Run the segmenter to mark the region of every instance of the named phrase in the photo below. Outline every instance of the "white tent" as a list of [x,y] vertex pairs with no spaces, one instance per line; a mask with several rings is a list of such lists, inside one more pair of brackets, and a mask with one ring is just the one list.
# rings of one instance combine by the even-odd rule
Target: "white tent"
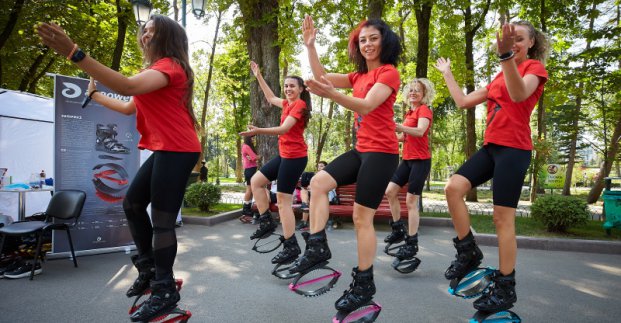
[[[32,173],[37,175],[44,169],[47,177],[53,177],[54,121],[54,104],[52,99],[34,95],[29,93],[0,89],[0,168],[9,168],[6,175],[12,177],[13,183],[28,183]],[[45,211],[51,196],[49,192],[35,192],[26,194],[26,216],[38,212]],[[0,213],[12,216],[17,221],[18,193],[0,193]]]

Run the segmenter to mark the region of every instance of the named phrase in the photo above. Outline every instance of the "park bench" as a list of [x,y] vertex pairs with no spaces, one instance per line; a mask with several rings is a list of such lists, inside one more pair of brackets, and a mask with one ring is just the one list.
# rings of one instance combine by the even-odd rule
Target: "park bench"
[[[331,216],[338,217],[352,217],[355,198],[356,184],[350,184],[337,187],[336,190],[338,200],[338,204],[332,205],[329,206],[329,212]],[[392,218],[389,203],[385,195],[384,196],[376,212],[375,218],[383,218],[388,219]],[[401,217],[407,218],[408,214],[406,205],[407,185],[406,185],[397,193],[401,208]]]

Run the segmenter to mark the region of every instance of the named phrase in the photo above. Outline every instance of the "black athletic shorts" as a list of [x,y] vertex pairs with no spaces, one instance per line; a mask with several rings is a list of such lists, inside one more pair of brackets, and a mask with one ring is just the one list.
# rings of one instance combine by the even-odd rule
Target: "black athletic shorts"
[[289,194],[293,194],[299,179],[306,166],[308,159],[307,157],[289,159],[278,156],[271,160],[261,168],[260,172],[270,181],[277,180],[277,192]]
[[519,201],[523,184],[531,159],[531,151],[492,144],[488,144],[480,149],[457,170],[456,174],[462,175],[469,180],[473,188],[478,186],[484,183],[490,179],[494,179],[492,187],[494,205],[516,208]]
[[422,160],[402,160],[393,176],[390,181],[402,187],[408,182],[408,193],[415,195],[421,195],[426,180],[429,174],[431,166],[431,159],[426,159]]
[[257,169],[256,165],[255,167],[245,168],[244,171],[244,177],[246,185],[250,185],[250,183],[252,176],[256,173]]
[[324,170],[334,178],[338,186],[356,183],[356,193],[355,202],[361,205],[369,208],[376,209],[380,204],[390,179],[397,167],[399,158],[398,154],[393,154],[377,152],[369,152],[361,153],[354,149],[344,153],[328,164]]

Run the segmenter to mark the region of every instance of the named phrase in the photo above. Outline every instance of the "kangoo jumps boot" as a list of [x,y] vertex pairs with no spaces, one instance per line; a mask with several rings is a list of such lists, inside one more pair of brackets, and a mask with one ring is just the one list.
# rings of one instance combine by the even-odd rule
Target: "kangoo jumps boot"
[[461,279],[470,272],[475,269],[480,265],[483,258],[483,254],[476,244],[474,237],[470,231],[467,236],[460,240],[456,237],[453,239],[454,245],[457,251],[456,258],[447,269],[445,273],[445,279],[451,280],[456,278]]
[[515,289],[515,269],[511,274],[504,276],[497,269],[492,275],[492,284],[488,290],[478,299],[473,304],[474,308],[478,310],[493,312],[502,311],[510,309],[517,300]]
[[173,278],[160,281],[152,281],[150,286],[152,292],[150,298],[134,313],[130,316],[131,322],[147,322],[155,318],[171,311],[175,308],[180,299],[179,293],[176,287],[175,282]]
[[304,253],[289,270],[292,273],[303,272],[331,258],[331,253],[327,241],[325,230],[309,235],[307,241],[306,249]]
[[272,258],[271,262],[274,264],[288,263],[296,259],[301,252],[301,250],[297,241],[295,234],[293,234],[290,238],[283,241],[283,249],[276,256]]
[[412,259],[417,253],[419,248],[418,247],[418,234],[416,234],[412,236],[407,236],[405,240],[407,242],[402,246],[400,247],[396,254],[396,257],[400,260]]
[[132,297],[140,295],[144,293],[148,288],[151,281],[155,276],[155,266],[153,258],[149,256],[145,256],[133,255],[131,258],[132,262],[139,272],[138,277],[133,284],[126,293],[126,297]]
[[257,230],[252,234],[250,238],[251,240],[260,238],[270,234],[274,232],[277,227],[276,223],[273,219],[269,210],[259,217],[259,226]]
[[373,296],[376,292],[376,290],[373,278],[373,266],[372,266],[366,270],[361,271],[355,266],[352,271],[353,280],[349,287],[335,303],[335,307],[338,311],[351,312],[363,306],[372,300]]
[[392,228],[392,232],[384,239],[384,242],[392,244],[393,243],[399,242],[403,240],[407,235],[407,233],[404,221],[400,219],[400,220],[395,221],[391,220],[389,222]]

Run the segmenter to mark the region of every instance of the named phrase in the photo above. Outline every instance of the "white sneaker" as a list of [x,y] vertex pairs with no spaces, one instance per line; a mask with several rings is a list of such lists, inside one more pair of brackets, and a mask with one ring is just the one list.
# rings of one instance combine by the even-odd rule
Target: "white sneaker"
[[[31,273],[32,268],[32,264],[30,263],[25,263],[25,264],[14,270],[9,272],[5,272],[4,275],[5,278],[15,279],[29,277]],[[42,269],[40,263],[37,263],[35,268],[34,275],[38,275],[42,273]]]

